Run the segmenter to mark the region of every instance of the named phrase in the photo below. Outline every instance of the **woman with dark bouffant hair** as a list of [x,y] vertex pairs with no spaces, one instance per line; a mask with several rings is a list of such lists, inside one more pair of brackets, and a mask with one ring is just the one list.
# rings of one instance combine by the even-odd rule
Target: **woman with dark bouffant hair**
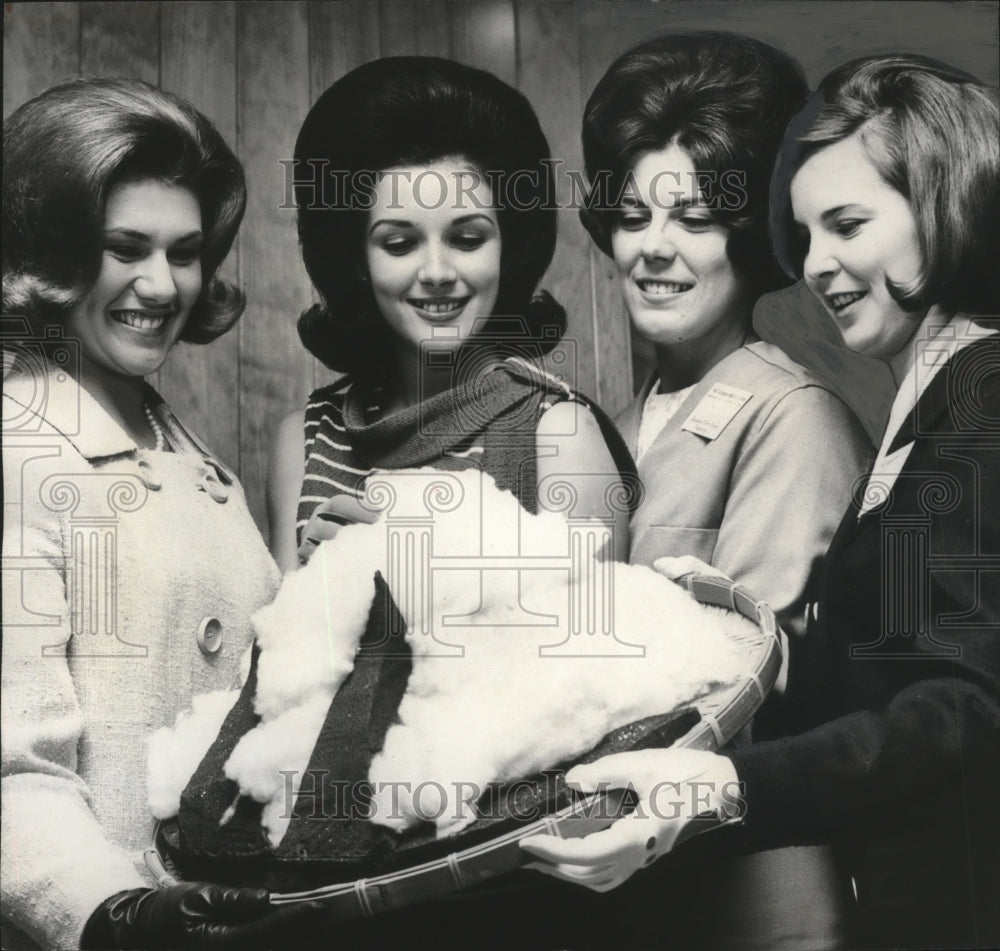
[[654,344],[656,367],[617,422],[638,463],[645,496],[631,523],[630,561],[648,564],[663,556],[692,555],[708,561],[769,601],[786,631],[800,635],[813,562],[825,551],[855,479],[860,475],[872,447],[846,405],[775,345],[759,340],[751,320],[759,296],[788,284],[768,241],[768,185],[785,128],[808,94],[800,66],[785,53],[747,36],[702,32],[660,36],[622,54],[599,81],[587,103],[583,123],[583,148],[591,188],[581,217],[599,248],[614,261],[625,306],[635,332]]
[[[805,638],[789,638],[781,735],[717,753],[664,750],[614,764],[642,790],[658,783],[689,791],[706,783],[740,783],[742,804],[724,834],[727,847],[748,851],[808,843],[829,843],[851,879],[854,909],[846,945],[865,948],[994,947],[1000,943],[1000,822],[995,802],[1000,780],[1000,592],[996,579],[1000,534],[1000,282],[1000,101],[997,90],[944,63],[917,55],[898,54],[855,59],[832,72],[789,127],[772,182],[772,229],[779,258],[820,300],[849,348],[885,362],[898,389],[874,467],[850,502],[826,556]],[[692,814],[689,808],[669,818],[617,823],[609,830],[573,843],[540,843],[548,861],[570,863],[577,881],[619,883],[653,855],[667,853]],[[574,778],[584,787],[609,777],[607,764],[596,763]]]
[[625,557],[628,511],[609,512],[605,499],[632,465],[613,427],[598,409],[545,370],[540,358],[558,343],[566,326],[563,308],[536,287],[552,258],[557,231],[549,148],[530,105],[521,94],[491,74],[449,60],[403,56],[368,63],[343,77],[323,94],[307,115],[296,145],[296,193],[302,257],[321,301],[303,315],[298,328],[307,348],[344,378],[311,394],[306,410],[283,421],[275,446],[268,489],[273,552],[282,568],[292,568],[345,520],[371,520],[359,503],[367,475],[377,468],[481,468],[532,512],[545,503],[538,488],[551,475],[571,481],[579,494],[576,512],[615,520],[616,555]]
[[[762,294],[788,285],[768,240],[769,183],[785,128],[809,95],[801,67],[788,54],[750,37],[715,32],[661,35],[623,53],[599,80],[585,107],[582,135],[590,191],[581,218],[600,250],[612,259],[633,331],[653,345],[656,365],[631,404],[618,416],[618,426],[636,459],[644,496],[630,523],[630,562],[662,567],[675,577],[689,570],[691,557],[710,563],[772,606],[784,631],[801,638],[818,563],[873,449],[859,421],[841,399],[776,345],[760,339],[753,327],[753,308]],[[630,883],[614,900],[640,908],[659,891],[675,896],[669,913],[626,915],[642,942],[753,948],[833,947],[837,944],[844,894],[831,885],[838,877],[826,850],[788,850],[720,863],[665,863],[642,882]],[[699,898],[707,890],[727,907],[726,915],[709,915]],[[753,724],[758,733],[779,711],[775,702]]]
[[235,686],[251,638],[250,615],[275,592],[279,574],[254,525],[235,477],[171,412],[144,378],[160,369],[177,339],[206,344],[233,326],[243,310],[243,294],[215,276],[244,215],[245,187],[241,165],[210,122],[185,101],[139,81],[78,80],[53,88],[17,109],[3,129],[4,464],[2,904],[5,948],[266,947],[270,923],[268,893],[194,882],[157,891],[143,872],[142,851],[151,841],[152,820],[146,801],[146,737],[187,709],[193,694]]

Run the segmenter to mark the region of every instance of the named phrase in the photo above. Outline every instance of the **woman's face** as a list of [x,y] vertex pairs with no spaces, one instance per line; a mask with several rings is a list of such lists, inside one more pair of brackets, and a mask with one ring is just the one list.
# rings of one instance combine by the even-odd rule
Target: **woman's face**
[[149,178],[115,185],[109,193],[105,209],[102,262],[97,281],[85,298],[72,311],[67,322],[67,333],[79,340],[84,358],[92,364],[119,377],[144,377],[160,368],[178,337],[202,288],[200,255],[202,240],[200,205],[192,191]]
[[857,133],[808,157],[791,182],[791,199],[796,225],[807,238],[808,247],[803,266],[804,279],[834,319],[849,349],[886,360],[901,352],[912,337],[922,316],[904,311],[891,296],[885,281],[906,285],[921,274],[922,259],[916,222],[906,198],[886,182],[872,163]]
[[627,309],[635,329],[657,346],[694,345],[709,352],[737,334],[742,342],[753,306],[747,283],[734,270],[725,250],[729,232],[715,219],[696,186],[695,168],[686,150],[674,143],[662,149],[644,153],[633,166],[630,183],[612,230],[612,249]]
[[424,166],[395,167],[381,174],[367,222],[366,255],[368,273],[377,306],[404,349],[419,352],[421,344],[434,338],[436,349],[453,341],[456,346],[468,339],[476,321],[492,314],[500,285],[501,235],[489,182],[469,164],[457,159],[440,161]]

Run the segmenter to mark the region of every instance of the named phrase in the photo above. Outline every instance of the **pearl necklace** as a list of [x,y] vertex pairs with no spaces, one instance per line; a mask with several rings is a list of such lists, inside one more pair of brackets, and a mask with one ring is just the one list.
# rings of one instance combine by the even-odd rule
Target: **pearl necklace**
[[144,403],[144,414],[155,439],[154,451],[163,451],[166,446],[166,440],[163,428],[156,418],[150,405]]

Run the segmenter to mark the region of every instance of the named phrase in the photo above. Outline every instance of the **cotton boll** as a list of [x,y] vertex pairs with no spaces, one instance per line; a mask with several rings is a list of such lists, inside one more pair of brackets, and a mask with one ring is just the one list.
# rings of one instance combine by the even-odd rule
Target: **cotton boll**
[[173,727],[162,727],[149,736],[147,742],[148,758],[147,785],[149,808],[156,819],[166,819],[177,814],[181,795],[201,761],[215,739],[225,719],[239,695],[239,690],[220,690],[192,697],[192,709],[179,713]]

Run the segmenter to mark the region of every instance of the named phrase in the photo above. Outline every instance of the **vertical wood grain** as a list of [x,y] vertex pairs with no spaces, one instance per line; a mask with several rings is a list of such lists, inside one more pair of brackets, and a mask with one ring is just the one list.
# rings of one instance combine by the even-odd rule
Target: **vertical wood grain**
[[80,25],[79,6],[75,3],[61,2],[5,3],[3,21],[3,113],[5,119],[16,108],[58,82],[78,75],[80,60]]
[[237,5],[237,120],[239,152],[247,173],[249,192],[246,229],[241,240],[239,269],[248,300],[247,312],[239,324],[241,367],[239,384],[240,404],[241,475],[252,512],[263,530],[265,526],[264,491],[269,450],[277,422],[288,412],[301,408],[312,385],[312,359],[298,339],[295,322],[309,300],[309,284],[298,252],[294,208],[282,207],[285,199],[284,169],[278,162],[293,158],[294,141],[309,104],[308,11],[303,2],[263,2]]
[[137,2],[95,2],[80,4],[80,30],[81,40],[80,73],[85,76],[116,76],[138,79],[154,84],[160,82],[159,3],[137,0]]
[[[179,349],[162,372],[160,384],[171,401],[242,474],[256,517],[261,518],[266,454],[275,422],[284,412],[300,406],[310,386],[325,379],[298,341],[294,322],[312,294],[297,251],[293,209],[281,209],[285,186],[278,160],[291,157],[295,136],[308,107],[325,87],[353,66],[381,55],[422,54],[451,56],[486,69],[519,86],[536,108],[555,156],[564,162],[559,179],[561,203],[573,200],[566,169],[582,172],[578,130],[584,101],[616,54],[646,38],[668,30],[721,29],[745,33],[788,50],[801,61],[812,84],[842,61],[872,52],[913,51],[944,59],[995,85],[1000,80],[996,3],[898,2],[757,0],[729,4],[696,0],[680,3],[502,0],[473,3],[430,0],[311,2],[287,3],[10,3],[4,10],[4,115],[57,81],[78,73],[135,76],[179,92],[209,114],[245,161],[251,193],[239,260],[227,261],[227,274],[238,273],[248,295],[248,310],[237,330],[206,348]],[[648,347],[638,340],[629,356],[627,323],[610,262],[593,248],[573,208],[560,211],[560,244],[544,283],[566,306],[580,364],[572,379],[614,412],[631,391],[629,360],[639,374],[650,362]],[[799,357],[817,349],[826,329],[814,324],[823,317],[794,295],[783,303],[763,300],[758,315],[762,328]],[[824,343],[824,361],[833,359]]]
[[483,0],[475,3],[460,2],[449,4],[451,44],[451,55],[454,59],[472,66],[489,71],[512,86],[517,84],[517,66],[515,12],[512,0]]
[[382,56],[410,55],[450,56],[450,43],[448,9],[450,5],[446,0],[381,0],[379,5],[380,43]]
[[314,0],[309,7],[310,102],[314,102],[331,84],[351,70],[380,56],[379,28],[380,18],[379,4],[364,0],[343,0],[337,3]]
[[[632,332],[614,262],[591,241],[588,246],[591,280],[593,317],[599,349],[598,388],[599,401],[612,416],[623,409],[648,374],[654,363],[653,347],[643,338]],[[608,12],[604,7],[594,8],[591,4],[577,3],[577,26],[580,43],[582,93],[579,120],[581,126],[586,103],[597,83],[615,57],[632,43],[617,30],[608,28]]]
[[[185,98],[211,119],[229,146],[236,150],[236,69],[235,50],[236,14],[233,2],[164,3],[161,11],[161,86]],[[239,471],[239,335],[235,329],[206,346],[179,343],[160,372],[159,385],[164,396],[181,418],[200,434],[222,460]],[[221,278],[238,284],[238,239],[220,271]],[[244,222],[244,229],[253,227],[252,222]]]
[[556,168],[556,199],[560,207],[558,214],[559,239],[553,261],[541,284],[566,308],[568,329],[558,351],[567,358],[559,369],[568,382],[594,398],[598,396],[598,355],[594,329],[588,252],[590,241],[579,221],[577,209],[579,194],[574,195],[569,174],[582,172],[582,158],[579,139],[579,119],[582,112],[579,39],[573,3],[562,1],[544,4],[522,0],[516,6],[519,74],[519,87],[533,105],[549,142],[551,153],[561,164]]

